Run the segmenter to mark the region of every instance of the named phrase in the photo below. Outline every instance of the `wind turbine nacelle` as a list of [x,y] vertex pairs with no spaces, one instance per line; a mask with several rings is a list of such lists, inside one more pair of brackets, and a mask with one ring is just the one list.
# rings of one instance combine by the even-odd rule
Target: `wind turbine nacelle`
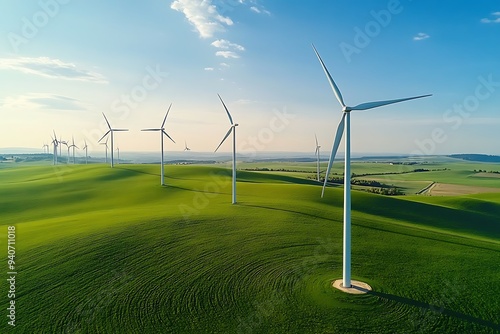
[[237,124],[232,125],[235,127],[239,125],[240,124],[235,123]]
[[344,112],[348,112],[352,111],[351,107],[347,106],[343,107],[342,111]]

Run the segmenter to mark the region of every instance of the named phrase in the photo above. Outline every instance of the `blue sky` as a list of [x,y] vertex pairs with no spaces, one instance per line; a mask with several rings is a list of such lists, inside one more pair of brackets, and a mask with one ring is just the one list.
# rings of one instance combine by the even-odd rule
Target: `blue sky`
[[[96,142],[106,130],[101,112],[105,113],[113,127],[130,128],[129,132],[116,134],[116,143],[122,151],[158,151],[158,136],[139,129],[160,126],[169,104],[173,103],[165,129],[178,142],[166,144],[166,151],[182,151],[186,140],[193,151],[213,151],[229,128],[229,122],[216,93],[221,95],[237,123],[238,151],[242,153],[273,151],[314,152],[314,137],[316,133],[325,156],[329,152],[340,115],[340,109],[311,47],[314,43],[349,104],[433,93],[433,97],[352,114],[352,151],[360,153],[412,153],[435,154],[466,153],[500,154],[500,4],[493,1],[370,0],[302,1],[238,0],[150,0],[141,2],[54,0],[24,1],[4,0],[0,6],[0,147],[40,147],[49,141],[53,130],[66,141],[73,136],[80,147],[87,141],[90,155],[101,155],[102,148]],[[220,151],[230,151],[229,141]]]

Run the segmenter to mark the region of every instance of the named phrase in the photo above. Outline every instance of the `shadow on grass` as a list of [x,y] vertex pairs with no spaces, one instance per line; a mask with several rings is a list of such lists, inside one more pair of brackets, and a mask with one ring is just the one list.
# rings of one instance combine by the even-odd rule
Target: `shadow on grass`
[[260,205],[253,205],[251,204],[237,203],[241,206],[246,207],[250,207],[264,209],[291,213],[304,216],[310,217],[316,219],[320,219],[333,222],[342,223],[341,221],[336,220],[329,218],[317,215],[315,215],[298,211],[291,210],[289,209],[285,209],[272,207]]
[[478,318],[442,307],[422,302],[407,298],[385,293],[374,291],[368,291],[367,293],[374,296],[378,297],[382,299],[391,301],[422,309],[424,311],[428,312],[432,312],[437,315],[443,315],[462,320],[469,323],[483,326],[498,331],[500,330],[500,324],[494,323],[494,322]]

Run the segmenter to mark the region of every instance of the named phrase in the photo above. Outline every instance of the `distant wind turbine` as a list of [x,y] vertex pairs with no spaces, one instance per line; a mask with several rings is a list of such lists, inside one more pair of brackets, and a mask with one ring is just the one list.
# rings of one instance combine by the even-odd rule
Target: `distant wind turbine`
[[316,48],[313,46],[314,51],[318,59],[329,82],[335,96],[342,108],[342,116],[337,129],[325,177],[322,193],[322,198],[327,182],[329,173],[340,143],[344,130],[346,135],[345,142],[345,160],[344,183],[344,215],[343,219],[344,225],[343,248],[343,280],[342,284],[344,288],[351,288],[351,192],[350,188],[351,184],[350,153],[350,111],[366,110],[401,102],[431,96],[432,94],[417,96],[392,100],[369,102],[360,104],[353,107],[347,106],[344,102],[341,92],[328,71]]
[[85,160],[86,162],[84,163],[88,164],[88,156],[87,149],[88,151],[88,146],[85,139],[84,140],[84,144],[85,144],[83,148],[81,148],[85,150]]
[[108,147],[108,139],[109,139],[108,137],[104,143],[100,143],[101,145],[105,145],[105,163],[107,163],[107,159]]
[[[59,144],[63,144],[65,145],[67,144],[64,140],[63,142],[61,137],[60,135],[58,142]],[[62,157],[62,145],[59,145],[59,157],[63,158]]]
[[232,204],[236,204],[236,126],[237,128],[238,124],[233,123],[233,120],[225,104],[219,94],[218,96],[228,116],[231,125],[228,131],[215,151],[216,152],[230,134],[233,133],[233,150],[232,175]]
[[116,150],[117,152],[117,164],[121,163],[120,162],[120,150],[118,146]]
[[140,131],[155,131],[160,132],[160,136],[161,150],[161,158],[160,162],[161,166],[161,177],[160,181],[162,186],[165,185],[164,180],[164,148],[163,137],[164,135],[168,137],[171,141],[175,143],[175,142],[168,134],[165,130],[164,126],[168,115],[172,105],[172,103],[171,103],[166,113],[163,121],[160,128],[157,128],[143,129]]
[[75,164],[75,148],[79,148],[75,145],[74,141],[74,137],[72,137],[72,143],[69,147],[68,145],[68,149],[71,148],[73,148],[73,164]]
[[319,150],[321,146],[318,143],[317,137],[315,133],[315,139],[316,143],[315,154],[317,158],[317,181],[320,182],[320,150]]
[[67,164],[71,163],[70,162],[70,150],[71,146],[67,143],[69,142],[64,141],[66,142],[62,142],[63,144],[67,146]]
[[54,135],[53,139],[51,136],[53,147],[53,164],[56,165],[57,163],[57,148],[59,144],[57,137],[55,133],[55,130],[53,130]]
[[187,142],[185,140],[185,147],[184,151],[190,151],[191,149],[187,146]]
[[43,152],[48,154],[49,152],[49,145],[44,143],[42,147],[43,151]]
[[99,142],[105,137],[109,134],[110,134],[111,140],[111,149],[110,147],[111,153],[111,167],[112,169],[114,165],[113,152],[114,146],[113,148],[114,142],[114,132],[117,131],[128,131],[128,129],[113,129],[107,119],[104,113],[103,114],[103,115],[107,124],[109,129],[101,138],[98,142]]

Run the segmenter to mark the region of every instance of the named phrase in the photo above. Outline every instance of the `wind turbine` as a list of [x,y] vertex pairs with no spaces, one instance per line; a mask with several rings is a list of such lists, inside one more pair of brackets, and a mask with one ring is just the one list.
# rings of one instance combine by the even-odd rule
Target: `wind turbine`
[[[72,144],[68,146],[68,151],[69,149],[69,148],[73,148],[73,164],[75,164],[75,148],[79,148],[75,145],[74,141],[74,137],[72,137]],[[69,160],[69,157],[68,158]]]
[[162,187],[165,183],[164,182],[164,153],[163,135],[167,136],[171,141],[175,143],[175,142],[166,132],[164,127],[167,117],[172,105],[172,103],[171,103],[165,115],[164,119],[160,128],[143,129],[140,131],[156,131],[160,132],[161,142],[160,140],[161,146],[161,181],[160,179]]
[[228,116],[231,126],[219,145],[216,149],[214,153],[215,153],[230,134],[233,133],[233,154],[232,175],[232,204],[236,204],[236,126],[240,125],[235,123],[234,124],[231,116],[225,104],[219,94],[218,95],[218,96]]
[[187,146],[187,142],[185,140],[185,147],[184,151],[190,151],[191,149]]
[[109,139],[108,137],[104,143],[100,143],[101,145],[105,145],[105,163],[107,163],[107,159],[108,145],[108,139]]
[[67,164],[69,164],[70,160],[70,149],[71,145],[68,145],[68,142],[63,142],[63,144],[67,146]]
[[342,284],[343,288],[351,288],[351,197],[350,182],[351,178],[350,159],[350,111],[366,110],[401,102],[431,96],[432,94],[411,97],[392,100],[369,102],[360,104],[353,107],[347,106],[344,102],[341,92],[328,71],[316,48],[313,46],[314,51],[320,63],[329,82],[334,94],[342,108],[342,116],[337,129],[328,165],[322,190],[322,198],[326,186],[330,170],[344,132],[346,136],[345,141],[345,160],[344,183],[344,212],[343,221],[344,225],[343,246],[343,279]]
[[[62,157],[62,147],[63,146],[59,145],[59,157],[63,158]],[[66,144],[64,145],[68,144],[64,141],[63,142],[61,136],[58,141],[59,144]]]
[[315,139],[316,143],[315,154],[317,158],[317,181],[320,182],[320,150],[319,150],[321,146],[318,143],[317,137],[315,133]]
[[57,137],[55,133],[55,129],[54,131],[53,129],[54,135],[53,139],[51,136],[53,147],[53,164],[56,165],[57,163],[57,147],[59,144]]
[[[44,143],[42,147],[44,154],[47,153],[48,155],[49,151],[49,145]],[[45,152],[45,147],[47,150],[47,152]]]
[[120,162],[120,157],[119,153],[120,153],[119,147],[118,146],[116,150],[117,152],[117,164],[121,163]]
[[105,137],[109,134],[110,134],[111,140],[111,168],[113,168],[114,164],[113,154],[113,150],[114,136],[113,135],[115,131],[128,131],[128,129],[115,129],[111,128],[110,124],[107,119],[104,113],[103,114],[103,115],[107,124],[109,129],[101,138],[98,142],[99,142]]
[[88,156],[87,149],[88,151],[88,146],[85,139],[84,138],[84,143],[85,143],[84,147],[82,149],[86,150],[85,151],[85,159],[87,165],[88,163]]

